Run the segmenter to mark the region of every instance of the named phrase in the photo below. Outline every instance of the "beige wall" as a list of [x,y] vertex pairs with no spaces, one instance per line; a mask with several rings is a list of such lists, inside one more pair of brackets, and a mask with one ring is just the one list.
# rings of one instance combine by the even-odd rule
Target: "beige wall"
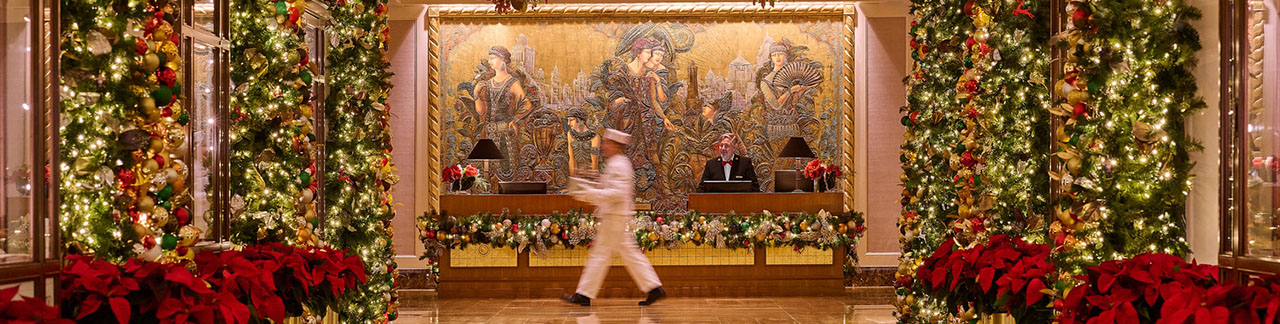
[[1204,99],[1208,107],[1190,117],[1187,128],[1191,135],[1200,141],[1204,147],[1203,151],[1191,155],[1196,167],[1191,171],[1194,176],[1187,206],[1187,239],[1192,251],[1191,257],[1203,264],[1217,264],[1219,233],[1219,156],[1220,152],[1219,141],[1219,58],[1220,46],[1219,37],[1218,0],[1188,0],[1188,4],[1198,7],[1203,13],[1202,19],[1191,24],[1199,31],[1202,50],[1196,55],[1199,61],[1198,65],[1193,71],[1196,77],[1199,95]]
[[425,263],[417,259],[421,248],[415,223],[416,217],[425,211],[425,200],[421,199],[423,188],[417,166],[425,160],[425,150],[419,148],[426,138],[419,134],[419,120],[426,117],[418,112],[425,112],[424,92],[426,78],[424,64],[425,56],[419,57],[425,47],[425,33],[423,29],[423,6],[406,6],[393,9],[393,17],[389,24],[391,38],[388,53],[394,75],[391,80],[393,86],[388,99],[392,116],[391,120],[393,152],[392,161],[397,168],[400,182],[393,187],[393,195],[397,198],[396,216],[393,220],[394,232],[393,242],[397,261],[401,268],[424,268]]

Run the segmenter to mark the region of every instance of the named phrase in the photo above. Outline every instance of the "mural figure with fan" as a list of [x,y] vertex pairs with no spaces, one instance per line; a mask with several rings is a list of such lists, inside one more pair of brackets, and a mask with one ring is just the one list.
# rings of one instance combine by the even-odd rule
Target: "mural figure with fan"
[[785,37],[769,46],[769,58],[756,72],[756,85],[759,90],[752,102],[754,112],[764,115],[765,122],[762,126],[765,147],[763,152],[752,152],[766,156],[776,156],[785,140],[793,136],[815,138],[819,136],[818,122],[814,117],[815,103],[814,99],[823,81],[822,64],[805,56],[808,47],[793,44]]

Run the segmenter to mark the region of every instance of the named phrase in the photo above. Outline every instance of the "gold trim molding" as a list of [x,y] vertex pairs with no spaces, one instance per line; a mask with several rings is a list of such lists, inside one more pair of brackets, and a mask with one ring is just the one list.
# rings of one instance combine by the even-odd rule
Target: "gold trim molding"
[[[852,2],[787,2],[771,7],[742,3],[677,3],[655,4],[545,4],[529,11],[499,14],[492,5],[429,5],[426,19],[428,87],[427,91],[428,155],[425,172],[429,180],[426,186],[428,196],[427,211],[439,210],[443,186],[441,178],[442,161],[441,112],[444,103],[441,70],[440,28],[444,20],[475,20],[481,18],[488,21],[507,19],[650,19],[654,18],[671,19],[706,20],[790,18],[840,19],[843,30],[842,57],[843,84],[842,109],[841,156],[846,170],[854,170],[855,149],[854,114],[854,63],[855,26],[857,21],[856,8]],[[853,210],[855,184],[853,172],[840,180],[844,194],[844,211]]]
[[852,4],[841,2],[796,2],[794,3],[781,3],[772,7],[764,7],[757,5],[742,3],[683,3],[647,4],[545,4],[531,10],[501,14],[494,10],[494,5],[440,5],[434,6],[442,17],[451,18],[655,18],[659,17],[682,18],[698,18],[705,17],[722,18],[745,17],[812,16],[839,16],[854,11]]

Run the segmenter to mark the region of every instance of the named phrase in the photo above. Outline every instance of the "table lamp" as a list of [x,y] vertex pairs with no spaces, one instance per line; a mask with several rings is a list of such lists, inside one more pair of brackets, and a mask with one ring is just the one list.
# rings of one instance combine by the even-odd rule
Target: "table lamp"
[[[479,139],[471,151],[466,158],[468,160],[479,160],[483,161],[483,167],[481,171],[481,175],[487,170],[489,161],[492,160],[499,160],[504,159],[504,156],[492,139]],[[491,194],[492,189],[490,189]]]
[[796,184],[794,192],[803,192],[799,186],[801,174],[800,165],[800,159],[807,158],[814,158],[815,155],[803,137],[791,137],[778,156],[780,158],[795,158],[797,161],[795,168],[796,178]]

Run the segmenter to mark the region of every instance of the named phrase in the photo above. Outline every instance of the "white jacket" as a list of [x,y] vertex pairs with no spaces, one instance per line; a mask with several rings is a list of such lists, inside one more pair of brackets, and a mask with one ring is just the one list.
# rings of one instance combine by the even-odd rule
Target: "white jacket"
[[581,182],[574,186],[570,193],[575,199],[596,205],[597,209],[594,214],[605,224],[615,226],[624,224],[634,216],[634,172],[630,159],[623,154],[617,154],[606,160],[605,170],[596,183],[586,182]]

